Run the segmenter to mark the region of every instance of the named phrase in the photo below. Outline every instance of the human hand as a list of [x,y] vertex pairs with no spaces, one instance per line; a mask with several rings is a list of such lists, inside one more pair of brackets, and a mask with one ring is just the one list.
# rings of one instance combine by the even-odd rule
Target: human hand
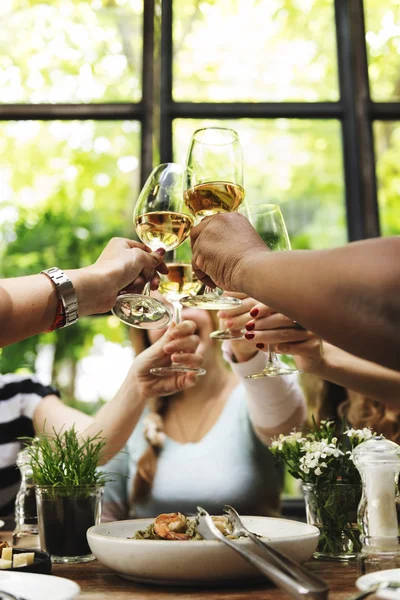
[[197,383],[197,377],[195,373],[185,373],[173,372],[168,376],[159,377],[150,373],[150,368],[170,366],[171,362],[178,363],[197,368],[201,366],[203,362],[202,356],[196,353],[200,340],[198,336],[194,334],[197,326],[193,321],[185,320],[178,324],[171,323],[164,335],[156,342],[136,357],[132,367],[137,377],[140,388],[140,393],[146,400],[151,397],[169,395],[193,386]]
[[223,289],[238,292],[244,292],[246,272],[246,266],[253,260],[256,253],[261,252],[266,253],[268,249],[256,231],[245,217],[238,213],[227,213],[207,217],[191,230],[192,260],[193,270],[198,278],[205,284],[213,288],[217,285]]
[[262,346],[274,345],[274,350],[278,353],[294,355],[297,367],[302,371],[316,373],[321,366],[323,359],[321,348],[322,346],[321,340],[312,332],[304,329],[286,316],[275,312],[265,305],[258,303],[252,308],[250,314],[252,318],[245,326],[246,329],[245,338],[255,344],[262,350]]
[[122,290],[130,292],[141,292],[146,282],[150,281],[152,289],[157,289],[159,281],[158,272],[166,274],[168,270],[163,260],[164,250],[160,249],[152,253],[149,248],[142,243],[123,238],[112,238],[104,249],[95,263],[88,267],[67,272],[75,287],[78,297],[79,311],[81,315],[107,312],[114,306],[118,292]]
[[[241,299],[243,303],[239,306],[228,310],[221,310],[216,314],[221,320],[221,329],[228,328],[234,334],[241,336],[245,331],[245,326],[250,318],[250,312],[255,305],[258,304],[256,300],[238,292],[224,292],[229,296]],[[245,362],[253,357],[258,351],[255,344],[251,344],[244,339],[228,340],[231,350],[238,362]]]

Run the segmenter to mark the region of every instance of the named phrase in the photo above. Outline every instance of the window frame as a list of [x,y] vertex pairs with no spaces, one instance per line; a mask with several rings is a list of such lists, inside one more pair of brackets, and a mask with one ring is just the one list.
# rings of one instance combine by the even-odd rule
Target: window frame
[[86,104],[0,104],[0,121],[17,120],[135,120],[141,122],[141,183],[145,180],[155,163],[173,161],[173,119],[198,118],[226,119],[239,118],[336,119],[341,123],[348,240],[352,241],[379,236],[380,231],[375,158],[374,153],[373,124],[375,120],[400,120],[400,102],[373,102],[370,95],[363,0],[334,0],[339,86],[339,101],[332,102],[175,102],[172,95],[173,83],[173,0],[143,0],[143,31],[142,98],[138,103],[125,102]]

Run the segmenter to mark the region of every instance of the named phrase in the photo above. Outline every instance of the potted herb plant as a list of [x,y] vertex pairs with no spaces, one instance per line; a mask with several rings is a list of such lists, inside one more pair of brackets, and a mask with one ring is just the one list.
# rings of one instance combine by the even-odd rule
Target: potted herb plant
[[100,522],[103,492],[107,476],[97,470],[102,451],[105,445],[105,440],[99,436],[83,439],[74,428],[58,432],[54,430],[51,436],[43,434],[31,440],[28,449],[33,481],[35,485],[38,517],[39,532],[41,548],[50,554],[53,562],[86,562],[95,558],[91,553],[86,537],[86,532],[89,527]]
[[355,558],[361,549],[357,519],[357,510],[361,497],[362,487],[359,473],[350,456],[354,448],[366,440],[377,435],[368,428],[357,430],[346,427],[343,422],[341,435],[335,436],[335,423],[331,421],[322,421],[318,426],[313,418],[312,428],[307,432],[293,432],[288,436],[281,435],[273,441],[270,448],[272,453],[287,465],[289,473],[296,478],[302,480],[302,489],[304,494],[307,522],[320,528],[320,537],[317,550],[314,554],[314,558],[327,558],[337,560],[349,560]]

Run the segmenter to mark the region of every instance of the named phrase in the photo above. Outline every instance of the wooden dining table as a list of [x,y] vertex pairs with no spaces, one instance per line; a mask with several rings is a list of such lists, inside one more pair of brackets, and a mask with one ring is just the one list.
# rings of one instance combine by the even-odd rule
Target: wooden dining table
[[[274,587],[267,580],[264,584],[248,585],[242,585],[235,583],[211,587],[187,586],[172,587],[137,584],[122,578],[95,559],[91,562],[72,564],[53,564],[52,575],[67,578],[76,582],[82,590],[76,599],[81,600],[173,600],[177,599],[186,600],[289,600],[290,596]],[[353,595],[357,592],[355,581],[359,575],[357,561],[343,562],[313,559],[305,564],[326,582],[330,589],[329,600],[344,600]],[[11,531],[1,531],[0,538],[11,543]],[[372,594],[369,598],[373,600],[376,596]]]

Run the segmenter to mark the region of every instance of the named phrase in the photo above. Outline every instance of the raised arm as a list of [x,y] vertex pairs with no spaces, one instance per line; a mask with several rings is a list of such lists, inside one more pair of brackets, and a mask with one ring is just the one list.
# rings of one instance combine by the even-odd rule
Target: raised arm
[[154,344],[135,358],[127,376],[113,399],[107,403],[92,417],[65,405],[60,399],[53,395],[47,396],[38,406],[34,414],[34,424],[37,432],[52,433],[53,427],[57,432],[62,428],[70,428],[73,424],[83,437],[92,437],[100,434],[106,441],[101,463],[107,462],[124,446],[137,423],[147,400],[151,397],[168,395],[195,385],[197,376],[192,373],[181,374],[175,373],[168,377],[161,378],[150,374],[150,368],[156,366],[167,366],[175,352],[185,352],[180,355],[186,364],[197,367],[202,364],[202,356],[195,354],[199,341],[198,335],[193,335],[197,325],[191,321],[183,321],[179,325],[171,324],[166,333]]
[[225,289],[243,292],[300,323],[331,343],[351,353],[394,369],[400,369],[400,238],[381,238],[358,242],[339,248],[315,251],[269,252],[264,244],[247,219],[240,214],[232,213],[207,218],[194,228],[191,233],[194,268],[202,281],[209,284],[213,282]]
[[[74,286],[77,296],[79,316],[108,312],[115,303],[117,293],[123,289],[141,289],[146,278],[151,278],[157,268],[164,272],[166,268],[159,253],[149,253],[143,244],[122,238],[112,238],[96,262],[92,265],[80,269],[63,271]],[[49,277],[43,274],[0,280],[0,348],[48,330],[52,327],[57,312],[58,298],[55,286]],[[157,287],[157,278],[153,282],[153,288]]]

